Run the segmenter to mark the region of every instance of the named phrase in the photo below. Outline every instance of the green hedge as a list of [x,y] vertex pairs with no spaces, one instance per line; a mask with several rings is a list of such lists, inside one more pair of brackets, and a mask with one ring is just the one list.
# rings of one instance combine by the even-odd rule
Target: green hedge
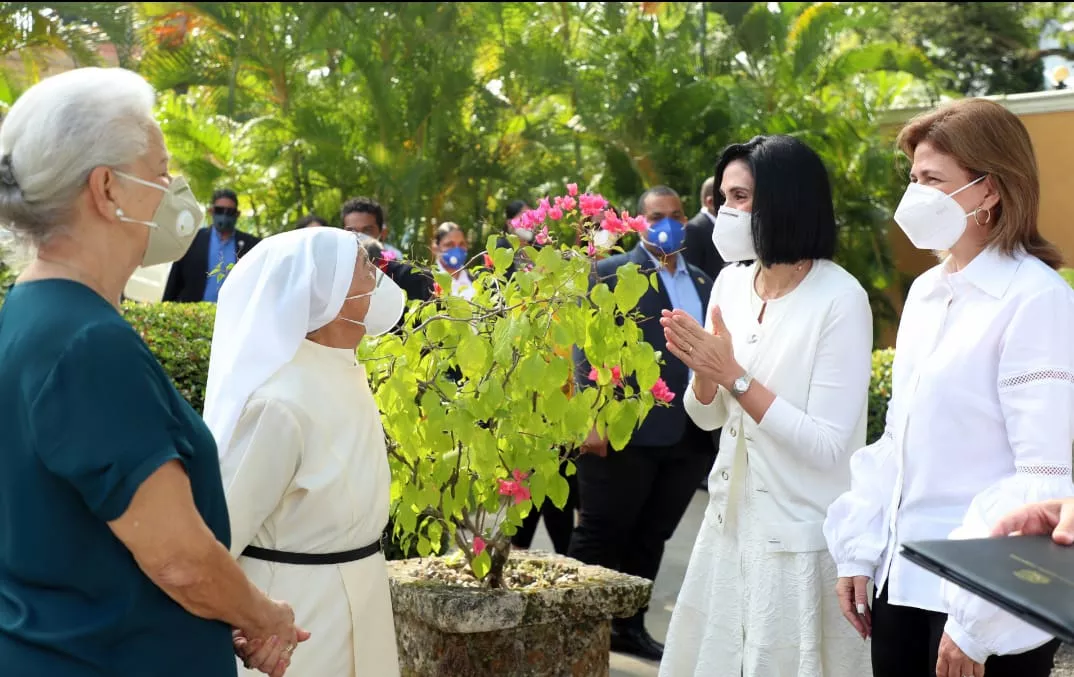
[[123,307],[125,317],[138,332],[173,380],[179,391],[198,412],[203,411],[212,335],[215,317],[215,305],[210,303],[173,303],[143,304],[128,302]]
[[892,390],[892,364],[895,352],[893,348],[874,351],[872,358],[872,373],[868,404],[868,416],[867,441],[871,443],[879,438],[884,432],[886,414]]

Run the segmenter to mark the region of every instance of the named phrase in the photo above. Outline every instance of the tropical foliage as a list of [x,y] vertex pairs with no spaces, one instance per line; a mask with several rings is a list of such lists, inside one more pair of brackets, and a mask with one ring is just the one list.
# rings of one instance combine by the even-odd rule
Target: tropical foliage
[[[505,203],[520,197],[533,202],[571,177],[626,209],[645,188],[662,182],[678,189],[694,210],[697,190],[723,146],[759,133],[789,133],[804,137],[822,154],[835,180],[838,213],[846,229],[841,261],[872,288],[880,317],[887,311],[884,290],[894,279],[885,231],[898,185],[890,143],[876,133],[876,113],[894,103],[937,95],[928,58],[908,42],[875,33],[878,3],[297,3],[194,3],[0,3],[0,47],[30,63],[44,49],[61,48],[77,63],[120,63],[144,73],[161,90],[160,115],[177,166],[202,196],[224,183],[239,191],[246,214],[239,226],[263,233],[277,232],[312,210],[333,221],[343,200],[357,194],[373,195],[387,206],[392,241],[417,258],[425,257],[436,221],[463,223],[477,242],[501,229]],[[42,72],[15,68],[3,101]]]

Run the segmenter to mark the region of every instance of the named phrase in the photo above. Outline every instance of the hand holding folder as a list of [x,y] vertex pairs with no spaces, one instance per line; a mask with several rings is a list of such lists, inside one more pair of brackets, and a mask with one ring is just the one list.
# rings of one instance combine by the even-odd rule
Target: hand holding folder
[[995,527],[992,533],[993,537],[1025,535],[1051,535],[1053,540],[1060,545],[1074,545],[1074,497],[1041,502],[1026,505],[1005,516]]
[[902,556],[1005,610],[1067,643],[1074,643],[1074,546],[1074,498],[1028,505],[1002,519],[995,528],[992,539],[922,541],[904,544]]

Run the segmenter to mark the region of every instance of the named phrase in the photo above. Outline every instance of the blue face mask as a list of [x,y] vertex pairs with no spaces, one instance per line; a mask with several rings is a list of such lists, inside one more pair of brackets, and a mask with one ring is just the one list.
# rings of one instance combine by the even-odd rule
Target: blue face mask
[[655,246],[665,255],[670,255],[682,249],[685,235],[684,225],[675,219],[667,217],[649,226],[646,235],[646,241]]
[[463,247],[454,247],[443,252],[441,256],[441,262],[445,269],[452,272],[459,270],[464,266],[467,259],[468,253],[467,249]]

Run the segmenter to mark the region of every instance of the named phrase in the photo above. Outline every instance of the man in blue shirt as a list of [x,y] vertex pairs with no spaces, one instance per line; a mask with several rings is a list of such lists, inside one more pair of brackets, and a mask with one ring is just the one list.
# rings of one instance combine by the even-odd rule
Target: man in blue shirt
[[221,287],[230,269],[236,262],[259,242],[259,238],[235,229],[239,215],[237,194],[231,189],[222,188],[215,191],[207,217],[212,223],[200,230],[187,253],[173,265],[163,295],[162,301],[185,302],[216,302]]
[[[588,440],[576,464],[581,507],[579,522],[573,533],[568,553],[573,558],[651,580],[656,579],[665,546],[685,512],[702,478],[709,473],[716,454],[712,438],[691,422],[682,404],[689,377],[689,369],[668,350],[660,320],[662,310],[682,309],[703,324],[712,286],[711,278],[683,258],[685,216],[679,194],[664,185],[648,189],[639,200],[638,209],[650,226],[634,250],[598,261],[595,276],[614,290],[620,266],[635,264],[645,273],[658,273],[658,288],[649,287],[637,305],[644,340],[663,355],[661,377],[675,395],[669,406],[656,406],[621,451],[609,451],[605,440]],[[611,650],[659,661],[664,647],[650,636],[644,624],[645,608],[633,617],[613,621]],[[580,354],[577,381],[588,382],[589,366]]]

